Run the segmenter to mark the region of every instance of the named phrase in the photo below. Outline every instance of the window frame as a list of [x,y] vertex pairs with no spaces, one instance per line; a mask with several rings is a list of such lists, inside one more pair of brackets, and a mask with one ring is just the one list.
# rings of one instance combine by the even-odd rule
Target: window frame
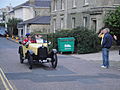
[[54,0],[53,3],[53,11],[57,11],[57,0]]
[[89,5],[89,0],[84,0],[84,5]]
[[62,17],[60,21],[60,28],[63,29],[64,29],[64,18]]
[[87,25],[87,17],[83,17],[83,25],[86,29]]
[[65,6],[65,0],[61,0],[61,10],[64,10]]
[[76,0],[72,0],[72,7],[75,8],[76,6]]
[[56,18],[54,18],[53,21],[53,31],[55,34],[56,30]]
[[75,26],[76,22],[76,18],[74,17],[72,17],[72,28],[75,28],[76,24]]

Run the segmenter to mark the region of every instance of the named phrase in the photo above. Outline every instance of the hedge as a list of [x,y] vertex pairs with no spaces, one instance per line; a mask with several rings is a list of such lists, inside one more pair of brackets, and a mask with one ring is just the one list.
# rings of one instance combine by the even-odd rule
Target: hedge
[[70,37],[74,37],[75,39],[75,53],[82,54],[87,53],[91,53],[99,51],[101,49],[100,46],[100,41],[97,34],[93,31],[85,28],[76,28],[72,30],[62,30],[55,33],[52,33],[48,35],[48,40],[53,43],[51,44],[50,48],[54,48],[58,49],[57,40],[59,38]]

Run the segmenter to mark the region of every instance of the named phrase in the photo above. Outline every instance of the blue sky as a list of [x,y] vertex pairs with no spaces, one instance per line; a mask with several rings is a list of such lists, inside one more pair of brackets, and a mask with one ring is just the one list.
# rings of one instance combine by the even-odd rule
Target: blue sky
[[0,8],[4,8],[10,4],[10,2],[13,7],[23,3],[29,0],[0,0]]

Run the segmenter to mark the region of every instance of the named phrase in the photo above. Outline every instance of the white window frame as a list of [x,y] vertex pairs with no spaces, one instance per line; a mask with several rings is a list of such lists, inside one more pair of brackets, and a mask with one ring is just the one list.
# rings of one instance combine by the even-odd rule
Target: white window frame
[[65,6],[65,0],[61,0],[61,9],[64,10]]
[[97,28],[97,19],[95,18],[93,19],[92,20],[92,27],[96,32]]
[[116,0],[114,0],[114,4],[115,6],[119,6],[120,4],[118,1],[116,4]]
[[54,0],[53,5],[53,10],[56,11],[57,11],[57,0]]
[[87,17],[83,17],[83,26],[86,27],[87,27]]
[[72,17],[72,28],[75,28],[76,18],[74,17]]
[[53,19],[53,30],[55,34],[56,31],[56,19]]
[[84,0],[84,5],[89,5],[89,0]]
[[72,0],[72,7],[76,7],[76,0]]
[[64,18],[61,18],[61,26],[60,24],[61,29],[64,29]]

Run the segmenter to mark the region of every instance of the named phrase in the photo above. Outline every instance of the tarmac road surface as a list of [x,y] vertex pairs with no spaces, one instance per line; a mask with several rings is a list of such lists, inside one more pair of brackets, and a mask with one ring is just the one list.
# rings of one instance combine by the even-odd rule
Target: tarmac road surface
[[[58,55],[58,65],[56,69],[52,69],[50,66],[52,65],[49,63],[43,65],[39,64],[34,65],[32,70],[29,70],[27,62],[27,60],[23,63],[25,64],[20,64],[18,52],[18,48],[19,44],[17,44],[8,40],[7,40],[4,38],[0,38],[0,67],[4,73],[10,85],[12,86],[13,90],[120,90],[120,71],[116,69],[111,67],[108,69],[104,69],[100,68],[100,63],[94,61],[84,60],[82,58],[78,58],[70,55]],[[4,90],[5,88],[4,84],[0,82],[0,90]],[[5,80],[6,85],[10,88],[8,84]],[[5,79],[4,76],[3,79]]]

